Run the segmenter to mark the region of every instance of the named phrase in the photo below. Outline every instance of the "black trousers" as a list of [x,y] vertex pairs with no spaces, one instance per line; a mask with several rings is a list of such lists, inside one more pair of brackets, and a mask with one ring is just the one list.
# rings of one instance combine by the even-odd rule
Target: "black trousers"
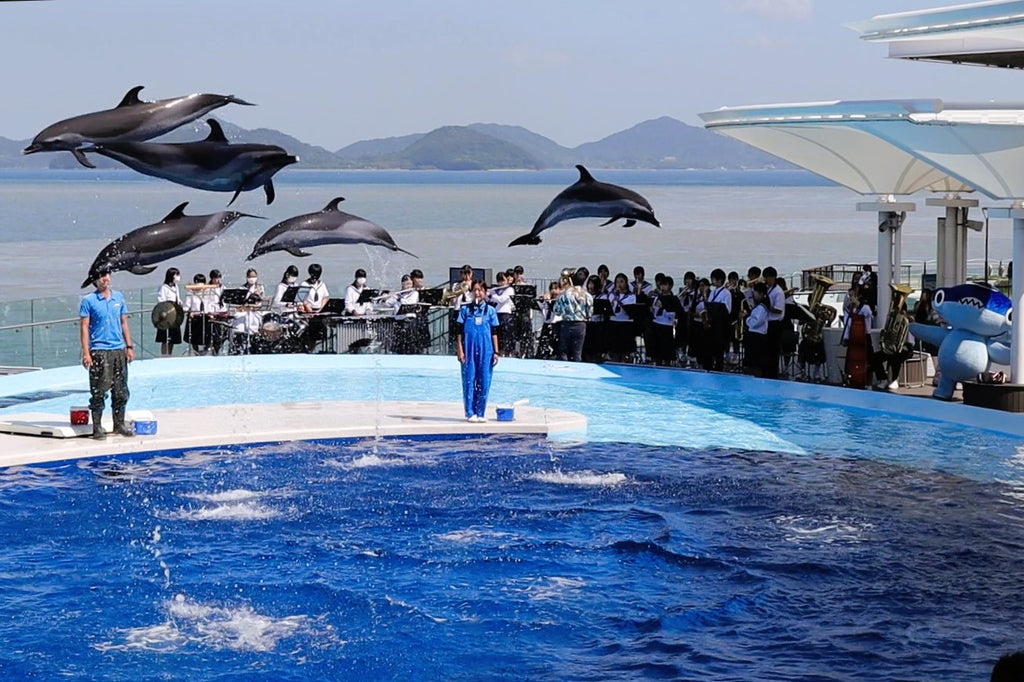
[[101,412],[104,408],[107,391],[111,392],[111,405],[115,415],[124,412],[130,393],[127,385],[128,365],[125,348],[117,350],[91,350],[92,364],[89,369],[90,397],[89,407],[91,412]]

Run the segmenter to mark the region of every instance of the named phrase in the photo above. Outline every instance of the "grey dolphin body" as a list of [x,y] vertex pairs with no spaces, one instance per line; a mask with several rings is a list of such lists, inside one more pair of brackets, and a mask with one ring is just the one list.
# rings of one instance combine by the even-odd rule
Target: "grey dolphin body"
[[71,151],[82,165],[93,167],[81,151],[82,146],[117,142],[144,141],[157,137],[201,117],[218,108],[233,103],[248,105],[252,104],[231,95],[207,94],[196,94],[150,102],[141,101],[138,96],[144,86],[136,86],[127,92],[122,100],[115,108],[81,115],[60,121],[49,126],[36,135],[31,144],[23,150],[23,155],[44,151]]
[[241,192],[264,186],[268,204],[273,202],[275,194],[271,176],[286,166],[297,162],[298,158],[289,154],[280,146],[254,143],[231,144],[227,141],[220,123],[209,118],[210,134],[205,140],[185,143],[118,142],[102,144],[83,150],[111,158],[141,173],[165,179],[183,185],[208,191],[234,191],[229,206]]
[[188,216],[183,213],[188,201],[177,206],[160,222],[138,228],[118,238],[105,247],[96,257],[82,286],[84,288],[90,285],[101,272],[128,271],[140,275],[149,273],[156,269],[155,264],[176,257],[193,250],[209,242],[242,217],[260,217],[232,211],[224,211],[212,214]]
[[383,247],[417,257],[413,254],[397,246],[388,232],[381,226],[363,218],[340,211],[337,206],[345,198],[337,197],[330,202],[319,212],[295,216],[276,224],[257,240],[252,252],[245,260],[251,260],[268,252],[284,250],[296,257],[310,256],[303,249],[314,246],[333,244],[365,244]]
[[565,220],[586,217],[597,217],[610,218],[602,226],[607,225],[619,219],[625,219],[624,227],[632,227],[638,220],[660,227],[649,202],[635,191],[612,184],[596,181],[585,167],[577,165],[580,176],[579,180],[559,193],[539,216],[531,232],[515,239],[508,246],[528,244],[533,245],[541,243],[540,233]]

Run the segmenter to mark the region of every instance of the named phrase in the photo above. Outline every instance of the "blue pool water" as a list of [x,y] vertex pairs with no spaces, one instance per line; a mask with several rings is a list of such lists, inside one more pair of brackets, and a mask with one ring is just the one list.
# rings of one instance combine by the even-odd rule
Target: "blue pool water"
[[[771,382],[682,373],[508,362],[494,385],[496,401],[529,397],[532,405],[584,410],[591,421],[587,433],[556,441],[507,437],[282,444],[169,453],[132,460],[100,460],[0,472],[0,591],[0,676],[124,679],[761,679],[984,679],[997,656],[1020,647],[1019,553],[1024,542],[1021,436],[918,418],[900,420],[863,397],[861,406],[840,404],[848,393],[823,390],[812,403]],[[457,378],[435,359],[318,359],[211,362],[202,359],[133,365],[133,405],[153,409],[210,401],[230,416],[230,402],[325,398],[456,400]],[[54,409],[81,402],[73,393],[0,411]],[[46,374],[56,392],[76,389],[71,370]],[[0,381],[0,394],[23,393],[18,382]]]

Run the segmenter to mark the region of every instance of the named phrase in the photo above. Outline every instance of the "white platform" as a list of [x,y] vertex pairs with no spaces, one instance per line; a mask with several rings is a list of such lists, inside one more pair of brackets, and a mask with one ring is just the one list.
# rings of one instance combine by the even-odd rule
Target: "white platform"
[[[128,438],[111,434],[101,442],[87,437],[92,426],[70,426],[68,415],[22,413],[5,421],[23,432],[35,429],[58,432],[48,436],[0,433],[0,467],[107,456],[241,444],[341,438],[515,434],[549,435],[558,432],[585,431],[587,423],[586,417],[577,413],[546,408],[516,407],[514,421],[496,421],[494,407],[488,408],[488,422],[467,423],[461,403],[421,402],[322,402],[321,401],[217,406],[134,413],[137,418],[151,418],[157,421],[157,435]],[[70,429],[76,438],[62,435]]]

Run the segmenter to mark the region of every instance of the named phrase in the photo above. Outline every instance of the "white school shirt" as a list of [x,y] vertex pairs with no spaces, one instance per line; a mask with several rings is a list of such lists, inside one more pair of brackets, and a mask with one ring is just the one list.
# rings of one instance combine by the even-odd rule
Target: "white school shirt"
[[768,322],[780,321],[784,318],[785,310],[785,293],[779,284],[775,284],[768,292],[768,297],[769,307],[780,311],[777,313],[768,310]]
[[628,322],[632,321],[625,308],[626,305],[631,305],[636,303],[636,298],[632,293],[622,294],[618,292],[614,292],[608,296],[611,303],[612,309],[612,314],[608,320],[615,322]]
[[298,293],[302,298],[298,302],[304,302],[310,305],[314,312],[318,312],[326,302],[329,296],[328,290],[325,284],[321,281],[312,284],[308,279],[301,285],[305,290],[305,294],[301,289]]
[[850,329],[853,315],[858,315],[864,318],[865,330],[869,343],[872,343],[871,335],[870,333],[873,326],[873,315],[870,306],[866,303],[862,303],[860,307],[854,311],[851,315],[847,315],[842,337],[842,341],[849,341]]
[[676,313],[668,310],[664,307],[657,296],[655,296],[651,307],[653,316],[652,320],[655,324],[672,327],[675,323]]
[[157,298],[158,302],[173,301],[171,302],[180,303],[181,301],[179,294],[177,285],[173,284],[163,284],[158,291]]
[[747,330],[751,333],[759,334],[763,335],[767,333],[768,317],[768,311],[765,305],[761,304],[757,304],[751,310],[746,319]]
[[510,285],[502,288],[496,288],[488,292],[487,297],[487,301],[495,307],[497,313],[512,313],[514,309],[513,301],[514,287]]
[[727,312],[731,314],[732,302],[732,296],[731,291],[724,285],[713,289],[707,301],[709,303],[720,303],[725,305]]
[[365,315],[371,312],[373,308],[372,302],[358,303],[362,290],[351,284],[346,288],[345,301],[345,310],[346,314],[355,315]]

